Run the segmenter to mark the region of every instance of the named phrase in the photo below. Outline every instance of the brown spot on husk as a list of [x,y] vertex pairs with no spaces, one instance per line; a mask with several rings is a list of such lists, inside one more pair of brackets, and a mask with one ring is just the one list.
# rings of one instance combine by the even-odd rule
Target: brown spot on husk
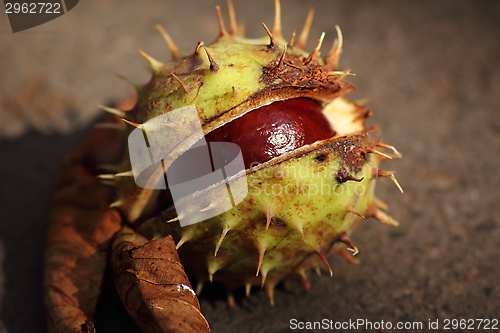
[[280,228],[287,227],[287,225],[282,219],[275,217],[271,217],[269,225],[271,226],[280,227]]
[[340,168],[338,171],[336,176],[335,177],[335,178],[338,182],[343,183],[349,181],[349,180],[359,182],[363,180],[364,178],[365,177],[359,178],[357,178],[349,174],[349,172],[344,168]]
[[348,136],[342,137],[337,140],[330,143],[331,149],[336,152],[339,157],[343,160],[348,170],[354,173],[359,173],[362,169],[364,165],[367,161],[366,149],[374,144],[372,142],[368,141],[369,137],[364,135],[362,136]]
[[319,162],[323,162],[327,160],[328,158],[328,154],[323,152],[324,153],[320,153],[314,158]]

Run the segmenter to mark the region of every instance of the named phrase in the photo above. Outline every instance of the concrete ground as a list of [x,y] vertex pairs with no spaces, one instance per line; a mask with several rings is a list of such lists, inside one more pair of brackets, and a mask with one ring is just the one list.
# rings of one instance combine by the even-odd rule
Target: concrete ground
[[[214,332],[289,332],[292,321],[309,322],[325,319],[341,322],[367,320],[376,326],[341,331],[397,332],[396,323],[422,323],[423,327],[406,332],[443,332],[446,320],[493,319],[500,320],[500,207],[500,178],[498,165],[500,149],[500,26],[497,19],[500,9],[500,2],[455,0],[433,1],[374,1],[282,0],[284,34],[301,29],[308,7],[315,6],[316,14],[309,42],[310,51],[322,31],[326,31],[325,52],[334,40],[336,23],[344,32],[344,50],[340,66],[358,74],[352,80],[360,92],[351,94],[351,99],[369,98],[367,106],[375,112],[369,123],[381,125],[384,141],[397,147],[404,155],[404,159],[386,162],[382,167],[395,171],[406,192],[402,195],[388,179],[381,180],[377,190],[378,196],[389,204],[391,215],[402,223],[399,227],[386,226],[371,219],[360,224],[352,238],[360,250],[360,265],[354,266],[339,257],[330,259],[335,277],[312,276],[312,289],[305,294],[296,282],[285,282],[275,293],[276,306],[271,308],[263,291],[255,291],[249,299],[237,294],[237,307],[228,309],[223,295],[216,288],[201,295],[202,309]],[[83,0],[68,14],[36,28],[13,34],[5,14],[0,15],[0,198],[0,332],[46,332],[41,298],[42,254],[51,192],[63,158],[78,146],[89,133],[90,121],[99,115],[94,105],[115,102],[132,91],[129,85],[113,77],[114,72],[123,74],[135,82],[145,82],[149,76],[144,59],[136,51],[139,47],[162,61],[169,59],[168,49],[153,26],[159,22],[168,30],[180,48],[189,53],[201,39],[208,43],[216,37],[217,29],[214,6],[219,3],[225,12],[224,0],[177,1]],[[262,22],[272,25],[273,5],[271,0],[235,1],[237,15],[244,24],[248,36],[263,36]],[[97,332],[135,332],[134,326],[101,304]],[[437,330],[429,329],[429,321],[439,325]],[[386,326],[375,329],[383,320]],[[386,329],[388,321],[395,327]]]

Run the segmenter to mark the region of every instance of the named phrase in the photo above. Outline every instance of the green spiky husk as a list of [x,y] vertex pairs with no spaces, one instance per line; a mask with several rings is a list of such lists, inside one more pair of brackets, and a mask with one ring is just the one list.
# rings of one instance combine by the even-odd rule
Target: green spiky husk
[[[364,123],[370,111],[342,97],[354,88],[343,80],[344,75],[322,59],[312,58],[302,50],[289,46],[285,52],[286,41],[279,39],[266,44],[264,40],[252,40],[224,35],[205,49],[199,45],[193,54],[163,65],[154,64],[152,81],[138,89],[139,100],[135,108],[127,114],[127,120],[141,124],[162,114],[189,105],[195,105],[205,134],[210,132],[255,109],[273,102],[302,97],[313,99],[323,106],[323,112],[337,134],[332,138],[303,147],[247,170],[238,177],[246,176],[250,190],[245,200],[226,212],[198,223],[181,228],[178,222],[165,223],[180,214],[179,207],[162,207],[164,198],[158,191],[138,188],[130,176],[117,179],[119,206],[129,221],[140,226],[137,230],[151,239],[173,235],[180,246],[179,253],[184,266],[201,280],[214,280],[222,283],[230,290],[246,285],[264,286],[271,291],[278,282],[292,275],[305,276],[305,271],[327,263],[325,255],[339,249],[343,242],[354,248],[347,236],[364,216],[376,215],[374,192],[379,162],[384,159],[373,153],[380,141],[375,140],[377,129],[366,129]],[[191,196],[185,201],[198,204],[186,205],[182,214],[195,215],[218,202],[203,200],[204,197],[217,198],[226,185],[219,185]],[[186,131],[185,138],[176,151],[165,151],[165,168],[202,137]],[[130,161],[125,157],[123,170],[130,170]],[[178,138],[165,136],[165,144]]]

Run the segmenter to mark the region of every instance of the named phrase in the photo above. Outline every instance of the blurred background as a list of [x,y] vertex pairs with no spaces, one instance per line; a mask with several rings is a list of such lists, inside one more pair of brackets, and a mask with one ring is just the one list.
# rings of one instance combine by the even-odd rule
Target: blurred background
[[[327,32],[323,52],[327,52],[335,38],[335,25],[339,24],[345,37],[340,69],[349,69],[357,75],[351,78],[359,92],[349,95],[354,100],[366,98],[374,114],[368,124],[380,124],[384,142],[396,146],[404,155],[404,159],[384,162],[384,169],[395,170],[405,193],[401,194],[387,178],[379,182],[377,195],[390,205],[390,214],[402,224],[396,228],[368,219],[359,226],[351,239],[360,248],[359,265],[352,265],[340,257],[330,259],[335,277],[311,275],[312,288],[307,294],[293,281],[282,284],[275,293],[276,307],[270,307],[265,292],[256,290],[249,299],[237,294],[237,307],[229,309],[223,294],[207,291],[201,295],[202,309],[214,332],[289,332],[291,319],[306,321],[363,319],[375,322],[423,322],[450,319],[500,319],[499,249],[500,233],[500,179],[498,163],[500,154],[500,40],[500,2],[455,0],[431,1],[372,1],[282,0],[283,35],[289,36],[294,28],[300,32],[309,7],[317,8],[308,43],[311,52],[322,31]],[[119,73],[134,82],[143,83],[149,79],[148,63],[136,52],[139,47],[159,60],[168,61],[171,55],[161,36],[153,27],[161,23],[183,51],[191,53],[200,39],[208,43],[215,39],[218,30],[214,6],[220,4],[227,21],[225,0],[183,1],[85,0],[65,15],[43,25],[13,34],[6,13],[0,15],[0,332],[46,332],[41,295],[42,259],[47,218],[52,190],[63,158],[79,146],[90,132],[90,126],[103,114],[94,106],[116,102],[133,92],[131,86],[114,75]],[[238,21],[244,23],[247,37],[264,36],[261,21],[272,26],[274,9],[272,0],[234,1]],[[129,324],[118,328],[109,322],[114,316],[104,314],[100,332],[135,332]]]

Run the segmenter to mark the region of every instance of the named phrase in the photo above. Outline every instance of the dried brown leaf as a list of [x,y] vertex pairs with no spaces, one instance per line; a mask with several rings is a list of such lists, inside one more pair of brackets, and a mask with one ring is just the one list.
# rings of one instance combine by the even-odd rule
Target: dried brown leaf
[[54,195],[49,221],[47,243],[45,255],[44,290],[44,300],[48,316],[49,332],[95,332],[91,321],[100,292],[111,239],[121,226],[121,218],[117,211],[109,208],[112,197],[109,187],[99,183],[95,176],[96,165],[107,162],[113,156],[109,152],[113,150],[121,140],[113,131],[102,131],[95,132],[84,147],[74,153],[65,161]]
[[117,290],[120,297],[138,325],[146,332],[173,332],[177,333],[198,332],[210,332],[209,325],[200,311],[200,305],[181,264],[172,237],[170,236],[150,241],[136,233],[128,227],[124,227],[117,236],[113,243],[112,262]]

